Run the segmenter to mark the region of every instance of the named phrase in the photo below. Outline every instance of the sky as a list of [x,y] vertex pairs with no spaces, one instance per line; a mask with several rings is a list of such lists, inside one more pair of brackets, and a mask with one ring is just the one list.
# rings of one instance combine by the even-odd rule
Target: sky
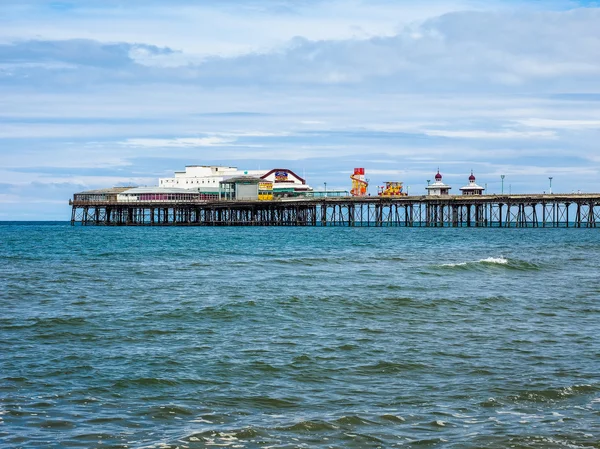
[[553,192],[600,192],[600,2],[565,0],[524,1],[520,0],[213,0],[82,0],[78,1],[0,0],[0,220],[69,220],[68,200],[74,192],[120,185],[156,185],[159,177],[167,177],[189,165],[230,165],[245,169],[288,168],[302,176],[317,190],[349,189],[353,167],[365,167],[372,195],[384,181],[403,181],[410,194],[421,194],[438,169],[456,194],[472,171],[489,193],[501,193],[503,174],[505,193],[547,193],[551,176]]

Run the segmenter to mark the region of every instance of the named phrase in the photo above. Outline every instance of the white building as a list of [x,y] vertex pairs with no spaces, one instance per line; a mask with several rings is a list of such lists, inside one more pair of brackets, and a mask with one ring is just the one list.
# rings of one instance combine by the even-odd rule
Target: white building
[[435,183],[431,184],[426,187],[429,196],[438,196],[449,195],[449,191],[451,188],[451,186],[447,185],[442,182],[442,177],[438,168],[438,172],[435,176]]
[[242,176],[253,176],[264,180],[273,182],[273,192],[275,196],[295,195],[312,191],[311,187],[307,185],[305,179],[295,174],[292,170],[286,169],[254,170],[239,170],[235,167],[219,166],[201,166],[194,165],[185,167],[185,171],[176,171],[173,178],[163,178],[159,179],[159,187],[166,188],[176,188],[193,189],[205,193],[219,192],[219,183],[230,178]]
[[464,195],[482,195],[485,189],[475,183],[476,179],[472,171],[471,170],[471,174],[468,179],[469,179],[469,184],[459,189],[462,193]]
[[158,202],[197,201],[218,200],[218,194],[207,194],[195,191],[189,189],[173,188],[147,187],[135,187],[123,191],[117,194],[117,202]]
[[213,192],[218,193],[219,189],[219,183],[226,177],[239,176],[243,174],[236,167],[214,166],[186,166],[184,171],[178,171],[174,172],[174,177],[170,178],[159,178],[159,187],[168,188],[178,188],[199,190],[203,192]]

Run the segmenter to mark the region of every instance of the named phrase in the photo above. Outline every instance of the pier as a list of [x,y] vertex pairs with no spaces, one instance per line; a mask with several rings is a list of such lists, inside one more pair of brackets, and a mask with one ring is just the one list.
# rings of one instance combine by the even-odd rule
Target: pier
[[357,227],[465,227],[530,228],[561,227],[596,228],[600,220],[600,194],[526,194],[522,195],[493,195],[465,196],[459,195],[386,197],[286,198],[267,201],[217,200],[165,201],[144,201],[132,202],[81,200],[76,197],[68,203],[72,206],[71,224],[110,226],[334,226]]

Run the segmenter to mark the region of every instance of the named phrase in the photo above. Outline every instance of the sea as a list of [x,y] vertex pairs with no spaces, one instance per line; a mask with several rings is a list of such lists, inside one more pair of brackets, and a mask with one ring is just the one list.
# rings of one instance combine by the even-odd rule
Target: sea
[[0,224],[0,447],[5,448],[509,448],[600,448],[600,229],[574,229],[272,227],[72,227],[67,223],[5,223]]

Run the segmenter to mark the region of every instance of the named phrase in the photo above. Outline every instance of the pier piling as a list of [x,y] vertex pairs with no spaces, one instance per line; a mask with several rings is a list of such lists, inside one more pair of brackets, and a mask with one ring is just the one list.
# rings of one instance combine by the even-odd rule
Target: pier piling
[[600,217],[600,194],[586,194],[556,195],[522,195],[444,196],[440,197],[422,196],[391,198],[369,197],[351,198],[301,198],[266,201],[208,201],[119,203],[115,201],[72,200],[71,224],[110,226],[331,226],[358,227],[365,226],[388,227],[493,227],[506,228],[561,227],[596,228]]

